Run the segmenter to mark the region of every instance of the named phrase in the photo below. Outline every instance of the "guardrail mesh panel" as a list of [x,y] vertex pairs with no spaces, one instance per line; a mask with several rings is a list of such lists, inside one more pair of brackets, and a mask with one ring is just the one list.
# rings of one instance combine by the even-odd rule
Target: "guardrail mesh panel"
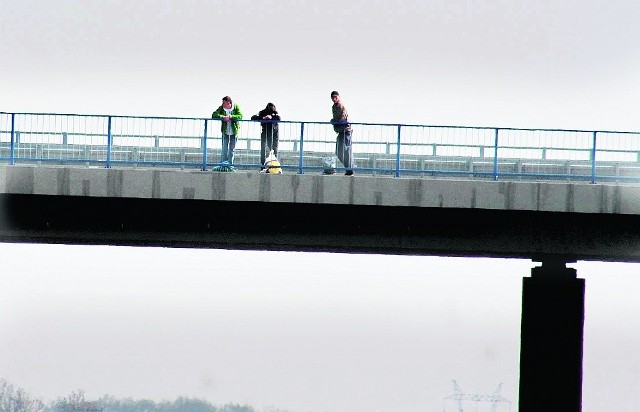
[[598,132],[597,135],[596,148],[597,152],[596,157],[596,161],[637,162],[640,160],[640,134],[634,133],[620,133]]
[[40,114],[16,114],[15,119],[14,156],[16,162],[52,162],[56,163],[77,162],[100,162],[105,160],[102,149],[107,147],[107,117],[99,116]]
[[0,113],[0,159],[5,161],[10,159],[11,155],[10,149],[11,141],[11,119],[12,115],[7,113]]
[[114,117],[112,121],[111,129],[112,143],[111,161],[129,162],[139,164],[165,165],[194,163],[199,164],[202,160],[191,162],[193,158],[192,154],[199,154],[202,159],[202,145],[204,130],[204,119],[166,118]]
[[[506,160],[515,161],[515,172],[524,176],[536,176],[545,178],[561,178],[570,174],[573,162],[590,162],[593,143],[593,133],[580,131],[544,130],[499,129],[498,138],[498,154],[499,164]],[[504,166],[498,171],[504,174]]]

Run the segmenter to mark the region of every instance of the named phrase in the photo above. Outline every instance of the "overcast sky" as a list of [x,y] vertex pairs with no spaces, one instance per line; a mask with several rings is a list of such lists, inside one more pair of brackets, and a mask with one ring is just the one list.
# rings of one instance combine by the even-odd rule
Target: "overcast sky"
[[[0,244],[0,376],[46,400],[81,389],[94,399],[104,394],[161,400],[183,395],[201,397],[215,403],[246,402],[260,409],[271,405],[291,412],[440,411],[455,378],[467,393],[491,393],[500,382],[515,411],[517,400],[521,282],[534,264],[525,260],[469,259],[106,247],[45,246]],[[339,90],[354,121],[416,124],[618,130],[640,131],[640,79],[640,2],[612,0],[366,1],[136,1],[0,0],[0,111],[207,117],[230,94],[248,116],[273,101],[285,120],[327,121],[331,114],[330,90]],[[579,262],[573,265],[587,281],[585,336],[584,411],[635,411],[640,403],[637,387],[640,382],[638,264]]]

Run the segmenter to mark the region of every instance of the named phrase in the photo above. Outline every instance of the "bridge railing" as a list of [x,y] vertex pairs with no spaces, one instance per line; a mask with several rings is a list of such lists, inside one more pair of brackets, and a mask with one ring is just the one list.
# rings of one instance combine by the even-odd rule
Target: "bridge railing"
[[[393,124],[353,123],[353,152],[357,172],[373,175],[463,177],[497,180],[531,179],[542,180],[609,181],[640,181],[640,133],[630,132],[416,125]],[[0,114],[0,162],[11,164],[76,164],[101,167],[171,167],[206,170],[220,164],[221,122],[215,119],[26,113],[4,113]],[[285,170],[296,173],[319,173],[323,168],[323,158],[334,155],[336,138],[332,123],[324,122],[280,121],[279,126],[279,159]],[[260,121],[242,120],[236,148],[234,166],[239,169],[259,170],[260,166]]]

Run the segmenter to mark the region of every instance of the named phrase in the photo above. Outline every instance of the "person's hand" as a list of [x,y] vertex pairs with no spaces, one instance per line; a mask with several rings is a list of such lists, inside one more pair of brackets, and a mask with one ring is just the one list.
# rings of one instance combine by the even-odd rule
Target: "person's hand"
[[269,120],[273,118],[272,117],[271,115],[266,115],[262,118],[265,119]]
[[228,122],[230,121],[230,116],[224,116],[223,119],[223,121]]

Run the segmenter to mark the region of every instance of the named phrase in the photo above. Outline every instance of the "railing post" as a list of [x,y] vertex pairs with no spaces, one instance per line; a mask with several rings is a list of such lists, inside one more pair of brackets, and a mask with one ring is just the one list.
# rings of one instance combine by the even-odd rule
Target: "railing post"
[[11,113],[11,133],[10,154],[10,159],[9,164],[14,166],[15,162],[14,156],[15,150],[15,113]]
[[201,143],[202,149],[202,165],[201,169],[202,171],[206,171],[207,161],[207,135],[208,123],[208,119],[204,119],[204,128],[202,144]]
[[498,158],[499,136],[499,130],[497,127],[495,130],[494,157],[493,174],[493,180],[496,181],[498,180]]
[[400,159],[401,139],[401,125],[397,125],[397,144],[396,163],[396,167],[395,176],[398,177],[400,176]]
[[303,151],[304,131],[304,127],[305,123],[301,122],[300,134],[299,155],[299,167],[298,172],[299,174],[303,174]]
[[112,116],[108,116],[107,131],[107,151],[106,164],[106,168],[111,168],[111,162],[110,164],[111,158],[112,136]]
[[596,145],[597,133],[595,130],[593,133],[593,143],[591,153],[591,183],[594,184],[596,183]]

